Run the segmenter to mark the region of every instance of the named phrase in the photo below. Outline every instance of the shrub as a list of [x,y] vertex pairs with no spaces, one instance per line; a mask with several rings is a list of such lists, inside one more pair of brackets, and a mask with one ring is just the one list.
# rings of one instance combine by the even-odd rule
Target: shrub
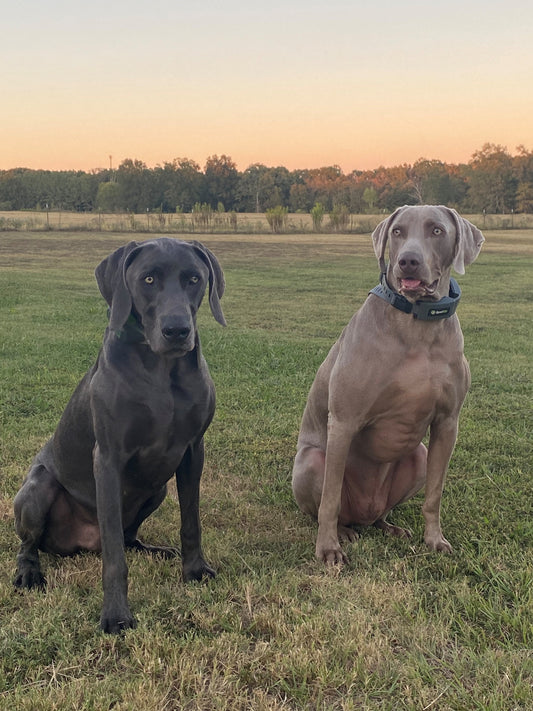
[[318,201],[313,207],[310,212],[312,217],[314,231],[319,232],[321,228],[325,212],[324,206]]
[[192,209],[192,220],[194,228],[199,227],[206,230],[209,226],[211,221],[213,211],[210,204],[206,203],[202,203],[196,202]]
[[287,222],[288,207],[277,206],[272,208],[271,208],[266,211],[266,219],[269,225],[274,233],[280,233],[286,224]]
[[335,204],[332,210],[329,215],[331,225],[335,231],[342,231],[347,229],[348,224],[350,215],[348,207],[344,205]]

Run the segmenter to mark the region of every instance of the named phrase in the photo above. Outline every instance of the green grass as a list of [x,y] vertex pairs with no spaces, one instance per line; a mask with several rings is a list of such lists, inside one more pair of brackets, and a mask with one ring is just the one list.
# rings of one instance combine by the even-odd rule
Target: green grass
[[[206,556],[219,572],[215,580],[205,585],[181,583],[179,563],[130,554],[130,601],[139,626],[120,637],[109,637],[97,630],[101,603],[100,557],[87,554],[68,559],[41,556],[49,584],[46,592],[14,593],[11,583],[18,543],[13,527],[12,500],[36,451],[50,435],[76,383],[96,357],[106,320],[106,308],[91,273],[101,258],[128,239],[124,234],[0,233],[0,394],[1,416],[0,543],[0,709],[151,709],[293,709],[507,711],[533,709],[533,612],[531,433],[531,275],[533,264],[533,232],[508,233],[490,232],[480,257],[459,280],[464,294],[459,310],[473,382],[461,416],[460,432],[443,500],[442,528],[455,549],[451,556],[428,553],[424,546],[420,496],[397,509],[390,520],[413,529],[412,542],[386,538],[374,529],[365,530],[358,541],[347,548],[349,562],[342,572],[328,571],[313,558],[317,525],[299,512],[290,492],[290,475],[301,413],[316,369],[348,319],[377,281],[377,267],[368,236],[204,237],[224,266],[228,289],[223,301],[228,328],[217,326],[205,305],[199,318],[203,345],[217,388],[218,410],[207,437],[201,508]],[[174,491],[142,528],[148,542],[179,544],[179,508]]]

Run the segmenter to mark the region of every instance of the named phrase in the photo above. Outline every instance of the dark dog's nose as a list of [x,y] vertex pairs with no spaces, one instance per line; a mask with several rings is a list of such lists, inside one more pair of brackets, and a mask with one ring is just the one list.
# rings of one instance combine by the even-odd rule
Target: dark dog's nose
[[178,343],[176,342],[185,341],[189,336],[191,331],[191,327],[180,325],[175,325],[173,326],[166,326],[162,328],[162,333],[165,339],[171,342]]
[[415,252],[405,252],[399,256],[398,260],[398,264],[400,268],[403,272],[409,272],[416,271],[420,267],[422,260],[421,256]]

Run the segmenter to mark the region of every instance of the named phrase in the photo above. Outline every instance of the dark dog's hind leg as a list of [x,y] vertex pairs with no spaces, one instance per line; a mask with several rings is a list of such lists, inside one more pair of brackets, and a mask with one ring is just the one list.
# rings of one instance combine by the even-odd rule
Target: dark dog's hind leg
[[138,513],[134,521],[124,532],[124,542],[126,548],[161,556],[165,558],[172,558],[180,555],[180,551],[176,548],[164,546],[157,546],[146,544],[137,538],[138,530],[143,521],[159,507],[166,496],[167,490],[165,485],[159,492],[146,501]]
[[55,477],[41,464],[36,464],[31,469],[21,488],[17,494],[14,501],[15,525],[16,531],[21,540],[21,544],[17,558],[17,569],[13,583],[18,588],[45,588],[46,580],[41,571],[39,559],[39,546],[44,535],[47,516],[59,490],[59,486]]

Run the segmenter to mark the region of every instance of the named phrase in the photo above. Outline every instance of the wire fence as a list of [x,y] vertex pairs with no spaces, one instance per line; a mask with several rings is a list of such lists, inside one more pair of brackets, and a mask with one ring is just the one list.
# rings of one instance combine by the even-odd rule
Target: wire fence
[[[124,232],[183,234],[208,233],[233,234],[270,234],[274,231],[283,234],[330,233],[361,234],[370,233],[387,214],[361,215],[346,214],[341,222],[330,214],[318,226],[309,213],[292,213],[287,215],[280,226],[273,227],[264,213],[227,213],[214,211],[210,214],[147,212],[143,214],[94,212],[84,213],[51,210],[47,211],[0,211],[0,231],[63,231]],[[533,214],[487,214],[463,215],[482,230],[533,229]]]

